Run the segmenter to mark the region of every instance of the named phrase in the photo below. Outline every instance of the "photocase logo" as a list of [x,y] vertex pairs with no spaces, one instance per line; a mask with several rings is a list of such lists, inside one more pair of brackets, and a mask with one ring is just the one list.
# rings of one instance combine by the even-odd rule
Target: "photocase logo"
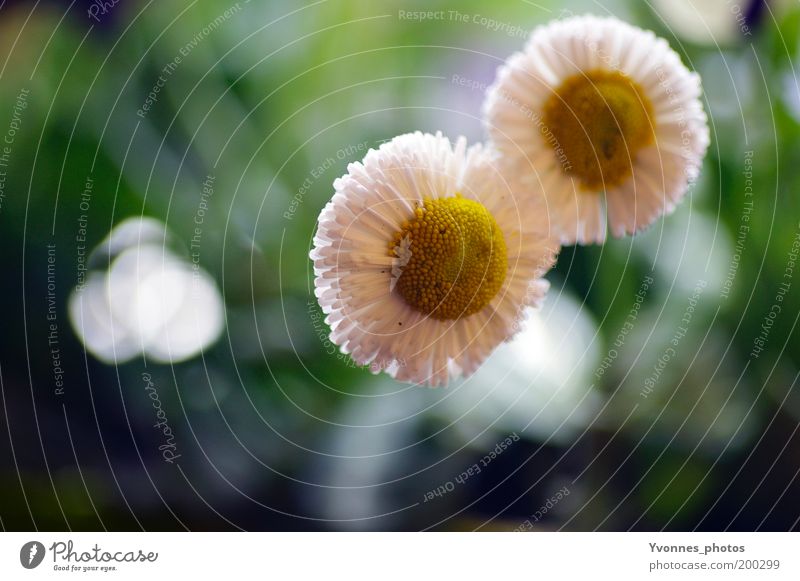
[[46,550],[42,543],[35,541],[30,541],[23,545],[20,551],[20,561],[23,567],[27,569],[33,569],[40,565],[44,558]]

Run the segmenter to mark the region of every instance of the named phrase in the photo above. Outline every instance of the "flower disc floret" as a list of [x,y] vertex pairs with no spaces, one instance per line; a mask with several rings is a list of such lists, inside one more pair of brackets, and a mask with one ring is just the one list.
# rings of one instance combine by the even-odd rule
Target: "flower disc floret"
[[417,310],[439,320],[453,320],[470,315],[486,307],[502,287],[508,266],[506,245],[498,224],[486,208],[478,202],[458,196],[438,199],[425,199],[423,205],[415,209],[415,216],[403,224],[390,246],[390,253],[403,263],[395,289],[407,303]]

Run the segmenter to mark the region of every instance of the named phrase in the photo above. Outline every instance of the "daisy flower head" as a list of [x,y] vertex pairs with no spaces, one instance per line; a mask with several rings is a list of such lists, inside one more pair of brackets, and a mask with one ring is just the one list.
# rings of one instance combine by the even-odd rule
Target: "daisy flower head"
[[454,143],[442,136],[417,132],[399,136],[368,152],[362,162],[348,165],[348,173],[334,182],[335,195],[320,214],[311,257],[314,263],[315,292],[331,330],[329,338],[359,365],[368,365],[374,373],[382,371],[401,381],[433,386],[446,384],[450,378],[472,373],[498,345],[517,333],[527,305],[537,305],[549,286],[541,277],[553,265],[557,245],[548,232],[547,215],[530,195],[521,204],[497,169],[495,157],[481,145],[468,146],[463,136]]
[[700,100],[700,77],[686,68],[664,39],[611,17],[585,15],[558,20],[534,30],[524,50],[511,56],[500,69],[484,103],[484,115],[490,138],[508,168],[508,176],[519,180],[522,191],[542,190],[550,218],[563,244],[604,242],[608,227],[616,238],[639,231],[674,209],[698,174],[709,143],[708,121]]

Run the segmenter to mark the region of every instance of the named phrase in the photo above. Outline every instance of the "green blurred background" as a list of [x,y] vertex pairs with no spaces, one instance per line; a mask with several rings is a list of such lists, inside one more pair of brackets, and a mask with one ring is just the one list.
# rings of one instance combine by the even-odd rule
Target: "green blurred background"
[[[799,527],[800,397],[798,393],[800,282],[793,268],[792,246],[800,232],[800,82],[797,77],[800,11],[797,1],[653,1],[471,1],[165,2],[124,0],[120,2],[1,2],[0,7],[0,136],[10,137],[0,184],[0,250],[6,267],[0,280],[3,332],[0,338],[0,523],[5,530],[361,530],[628,530],[785,530]],[[701,177],[677,211],[642,234],[596,247],[565,248],[552,273],[549,300],[518,340],[500,349],[472,379],[436,391],[407,386],[354,367],[331,346],[313,294],[309,249],[318,213],[332,194],[332,182],[369,149],[404,131],[420,130],[484,140],[479,108],[496,69],[535,25],[571,13],[612,14],[664,36],[703,80],[713,139]],[[71,306],[85,244],[90,270],[100,281],[117,255],[108,237],[115,226],[144,218],[165,225],[157,243],[211,281],[208,309],[225,318],[218,335],[181,360],[85,351]],[[162,418],[168,418],[175,461],[165,461]],[[405,15],[415,10],[442,11],[443,18],[420,21]],[[752,350],[768,327],[761,353]],[[679,332],[673,356],[666,351]],[[162,416],[153,409],[155,389]]]

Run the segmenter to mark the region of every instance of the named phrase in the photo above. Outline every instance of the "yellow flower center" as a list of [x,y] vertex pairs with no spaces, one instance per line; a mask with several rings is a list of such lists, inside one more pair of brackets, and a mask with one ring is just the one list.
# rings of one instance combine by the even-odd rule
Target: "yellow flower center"
[[393,270],[393,276],[397,275],[395,289],[411,307],[436,319],[453,320],[473,314],[486,307],[502,286],[507,272],[507,250],[502,233],[494,218],[484,206],[475,201],[466,199],[456,193],[455,197],[440,199],[425,198],[423,206],[417,208],[413,217],[403,223],[390,245],[390,255],[396,257],[397,266]]
[[633,162],[638,151],[653,141],[653,116],[651,103],[639,85],[622,73],[611,71],[593,71],[566,78],[545,103],[543,118],[545,139],[557,154],[564,172],[577,178],[584,190],[596,191],[620,185],[631,175]]

